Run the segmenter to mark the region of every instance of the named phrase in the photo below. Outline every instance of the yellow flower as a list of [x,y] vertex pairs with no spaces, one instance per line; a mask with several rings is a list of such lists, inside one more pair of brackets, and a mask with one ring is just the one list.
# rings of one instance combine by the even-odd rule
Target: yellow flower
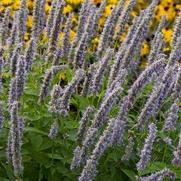
[[72,12],[72,7],[70,5],[66,5],[68,6],[65,6],[63,10],[63,14],[66,14]]
[[165,42],[170,42],[172,38],[173,30],[171,29],[164,28],[162,31],[162,32],[164,36]]
[[30,37],[30,34],[28,33],[26,33],[24,38],[25,42],[29,41]]
[[2,7],[3,6],[7,6],[13,4],[13,0],[1,0]]
[[31,11],[33,9],[34,3],[33,1],[29,0],[27,4],[28,7]]
[[149,46],[147,42],[145,41],[142,46],[141,51],[141,56],[147,55],[149,52]]
[[71,42],[74,38],[76,34],[72,29],[70,32],[70,40]]
[[33,22],[33,18],[30,14],[27,19],[27,27],[30,28],[32,27]]
[[66,0],[66,1],[68,4],[77,5],[81,4],[83,1],[84,0]]
[[108,0],[109,5],[110,4],[114,4],[115,6],[118,2],[118,0]]
[[112,9],[113,9],[113,5],[109,5],[107,6],[106,7],[104,13],[105,18],[106,17],[110,15],[108,14],[110,14]]
[[14,10],[18,10],[20,6],[20,1],[15,1],[12,6],[13,11]]
[[100,4],[101,2],[101,0],[94,0],[92,1],[96,4]]
[[5,8],[2,6],[0,6],[0,13],[3,12],[4,12]]
[[166,16],[166,19],[170,21],[172,21],[174,18],[176,14],[175,15],[175,10],[173,6],[174,5],[159,5],[157,8],[156,13],[156,17],[159,21],[161,17],[162,16]]
[[51,7],[47,2],[45,5],[45,11],[47,15],[50,11],[51,9]]

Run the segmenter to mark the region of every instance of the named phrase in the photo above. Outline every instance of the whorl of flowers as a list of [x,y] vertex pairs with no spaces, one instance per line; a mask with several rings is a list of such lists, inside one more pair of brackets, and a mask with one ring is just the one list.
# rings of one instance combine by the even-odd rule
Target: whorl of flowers
[[31,69],[32,65],[36,50],[36,47],[35,40],[32,38],[30,41],[25,53],[25,62],[26,66],[25,64],[25,69],[28,73]]
[[63,18],[62,14],[63,8],[65,4],[66,3],[62,0],[58,0],[57,5],[57,7],[55,17],[53,22],[53,26],[50,33],[50,38],[48,48],[48,53],[53,53],[56,49],[56,45],[58,40],[58,36],[60,31],[60,27],[63,20]]
[[72,45],[74,46],[81,38],[84,31],[85,26],[87,21],[87,17],[88,17],[91,4],[88,0],[85,0],[83,4],[82,5],[79,15],[78,25],[77,30],[77,32],[74,43]]
[[118,87],[120,86],[116,87],[111,93],[108,94],[106,99],[102,102],[98,111],[92,123],[92,127],[96,128],[100,128],[105,122],[107,120],[107,116],[113,106],[116,102],[120,93],[121,93],[122,89],[122,87]]
[[7,8],[4,14],[4,17],[1,24],[0,25],[1,25],[0,30],[1,40],[1,44],[2,46],[6,45],[6,40],[8,39],[9,33],[10,29],[9,31],[10,16],[10,8]]
[[170,67],[172,68],[166,68],[166,70],[164,74],[163,79],[160,85],[154,89],[145,105],[140,114],[138,120],[138,127],[143,128],[144,124],[150,117],[155,115],[157,110],[160,108],[161,104],[163,101],[167,96],[170,92],[170,91],[173,87],[173,85],[175,81],[175,76],[174,78],[175,73],[174,71],[175,67]]
[[173,172],[169,170],[171,169],[164,168],[164,169],[157,172],[153,173],[149,176],[142,177],[138,178],[138,181],[163,181],[165,177],[170,179],[171,180],[175,180],[176,178],[176,174]]
[[40,15],[39,26],[39,34],[42,34],[40,33],[44,30],[46,23],[46,15],[45,10],[46,0],[41,0],[40,7],[40,13],[39,17]]
[[170,54],[168,64],[168,66],[174,66],[176,63],[177,65],[177,63],[181,57],[181,52],[180,54],[181,50],[181,36],[179,37],[177,37],[177,39],[174,45],[173,44],[173,49]]
[[58,130],[59,126],[57,121],[54,121],[54,122],[51,126],[48,136],[49,137],[52,139],[53,139],[57,136],[58,132]]
[[176,44],[178,40],[179,37],[181,37],[181,27],[180,29],[181,25],[181,15],[177,16],[179,17],[176,17],[174,28],[174,32],[172,41],[172,45],[175,46],[176,46]]
[[17,66],[16,75],[15,73],[16,83],[16,94],[18,100],[23,93],[25,81],[26,72],[25,69],[25,63],[24,56],[20,56],[18,59]]
[[[13,23],[10,35],[10,38],[8,40],[8,45],[11,50],[16,43],[17,43],[18,31],[18,12],[15,12],[13,20]],[[12,54],[10,50],[9,55],[9,59],[10,59]]]
[[165,121],[165,123],[163,127],[164,132],[165,131],[174,130],[176,125],[176,122],[178,118],[179,107],[178,103],[179,105],[179,99],[176,99],[172,105],[168,112],[168,115]]
[[10,59],[10,68],[12,76],[14,76],[16,72],[17,67],[18,59],[20,55],[19,55],[22,45],[20,44],[16,46],[12,52],[12,55]]
[[83,86],[81,94],[83,96],[85,96],[91,92],[91,88],[92,84],[91,85],[93,77],[93,76],[95,72],[95,64],[91,64],[93,65],[90,65],[89,70],[88,68],[87,74],[84,80]]
[[11,109],[13,102],[17,100],[16,84],[16,78],[12,78],[10,84],[9,88],[10,86],[8,101],[9,111]]
[[1,130],[4,120],[3,109],[3,105],[1,101],[0,104],[0,128]]
[[62,42],[62,56],[66,58],[68,58],[68,54],[70,49],[70,41],[69,43],[70,39],[70,31],[72,24],[71,25],[72,18],[72,14],[68,17],[65,27],[64,32],[64,36]]
[[[101,103],[100,107],[95,115],[91,126],[88,130],[88,132],[86,136],[84,141],[89,143],[88,146],[84,146],[83,145],[82,154],[85,159],[86,157],[88,149],[89,150],[97,136],[97,133],[95,133],[91,136],[88,136],[89,132],[93,129],[99,130],[97,129],[101,128],[106,122],[107,124],[108,119],[108,115],[111,109],[116,102],[118,96],[122,90],[122,88],[118,86],[110,93],[109,94],[105,100]],[[84,143],[82,144],[84,145]]]
[[27,1],[25,0],[21,0],[21,4],[20,9],[18,13],[18,21],[17,19],[18,26],[18,40],[17,40],[19,43],[24,42],[24,38],[26,31],[26,24],[28,13],[27,4],[26,6],[27,2],[26,4]]
[[80,10],[78,24],[77,29],[76,33],[77,32],[73,42],[72,43],[69,53],[68,57],[69,63],[73,61],[74,57],[75,52],[74,54],[74,52],[78,42],[79,42],[82,37],[82,35],[85,31],[84,32],[85,28],[85,27],[87,23],[87,18],[89,14],[91,3],[87,0],[85,0],[82,5],[82,6]]
[[112,83],[110,79],[109,80],[110,85],[108,84],[108,86],[106,90],[106,93],[104,97],[108,97],[106,96],[111,92],[118,86],[122,86],[126,79],[125,78],[127,77],[128,73],[129,72],[125,69],[121,69],[119,73],[118,74],[118,75],[114,81],[113,79]]
[[0,81],[0,93],[3,85],[2,82],[2,75],[4,63],[3,54],[3,49],[0,48],[0,76],[1,74]]
[[174,159],[172,161],[173,164],[179,166],[181,166],[181,133],[179,137],[179,142],[177,148],[174,152],[173,155],[174,153]]
[[74,164],[74,168],[76,168],[80,166],[81,164],[84,165],[85,165],[88,158],[88,152],[89,150],[96,141],[95,139],[98,133],[98,130],[95,128],[91,128],[89,129],[88,130],[86,136],[82,143],[81,152],[80,150],[80,155],[73,155],[78,157],[77,158],[73,158],[73,160],[80,160],[77,163],[77,165]]
[[12,158],[7,158],[10,160],[12,160],[13,170],[14,168],[14,173],[17,178],[21,178],[23,169],[22,162],[21,150],[22,140],[24,126],[23,121],[23,119],[18,116],[18,102],[14,102],[12,105],[12,108],[10,112],[11,118],[11,125],[9,135],[10,133],[9,139],[12,139],[7,141],[10,143],[10,144],[7,145],[11,147],[6,149],[11,152],[10,153],[6,153],[10,156],[12,156]]
[[58,66],[52,66],[51,69],[48,69],[45,74],[41,88],[39,96],[39,102],[45,101],[44,100],[48,94],[49,92],[49,88],[52,80],[54,76],[58,71],[63,70],[68,66],[65,65],[62,65]]
[[147,84],[151,81],[153,80],[155,73],[158,77],[162,72],[164,72],[166,65],[166,60],[163,58],[161,58],[161,59],[155,62],[151,65],[149,66],[144,70],[133,84],[131,88],[131,89],[128,90],[128,94],[130,98],[131,97],[134,98],[139,91]]
[[53,26],[53,21],[54,19],[57,6],[57,2],[59,2],[57,0],[53,0],[51,5],[51,9],[46,23],[46,32],[48,36],[49,37],[50,37],[50,33]]
[[130,53],[134,52],[134,51],[138,44],[140,44],[145,36],[147,32],[147,25],[149,22],[151,18],[151,15],[150,15],[153,10],[150,5],[146,10],[141,13],[139,17],[136,17],[130,29],[126,38],[116,54],[116,58],[112,67],[111,70],[108,83],[109,86],[111,82],[114,81],[118,74],[123,68],[128,67],[129,64],[130,66],[130,57],[133,55]]
[[[127,6],[123,11],[121,14],[119,19],[117,23],[117,29],[115,33],[114,38],[118,38],[121,34],[122,33],[123,33],[125,26],[129,18],[129,15],[132,10],[134,7],[136,3],[136,0],[130,0],[128,5]],[[124,1],[120,1],[120,5],[121,3],[122,2]],[[119,11],[120,13],[120,10]]]
[[[87,22],[85,26],[85,32],[87,33],[86,37],[87,35],[87,40],[85,41],[89,42],[95,34],[95,24],[96,12],[96,8],[95,6],[91,6]],[[84,32],[82,36],[86,35],[85,34]]]
[[88,126],[91,114],[95,112],[95,108],[90,106],[85,110],[85,111],[80,121],[80,125],[77,133],[77,141],[78,143],[82,143],[82,142],[85,138],[86,133],[88,129]]
[[31,34],[32,36],[31,37],[37,42],[39,35],[40,29],[39,31],[39,27],[40,17],[41,19],[40,15],[41,3],[42,0],[35,0],[34,2],[33,17],[33,18],[32,34]]
[[106,0],[102,0],[99,8],[96,12],[95,15],[94,21],[93,24],[94,22],[93,28],[94,26],[96,31],[98,28],[98,21],[101,17],[104,10],[107,4],[107,1]]
[[157,131],[156,125],[153,123],[152,122],[149,126],[149,132],[147,138],[146,138],[144,146],[142,150],[141,149],[140,159],[138,163],[137,164],[137,169],[139,170],[143,170],[146,166],[149,161],[150,161],[152,149],[153,149],[153,144],[155,140]]
[[113,29],[115,25],[114,23],[116,12],[116,7],[114,7],[106,21],[102,32],[100,38],[99,43],[97,49],[97,53],[98,57],[100,57],[103,51],[108,47],[108,43],[109,43],[111,31],[114,31],[111,29]]
[[76,69],[80,67],[82,67],[83,63],[84,63],[85,55],[85,51],[87,43],[88,35],[88,34],[89,33],[85,32],[80,40],[80,43],[79,41],[77,48],[76,46],[75,53],[73,63],[74,69]]
[[86,162],[86,163],[85,167],[84,167],[80,177],[79,176],[79,181],[88,181],[86,180],[93,181],[97,174],[97,167],[100,158],[108,147],[111,146],[112,141],[113,123],[114,121],[111,120],[108,125],[107,129],[105,130],[103,134],[99,139],[99,140],[96,145],[93,151],[91,156],[90,157]]
[[134,137],[132,136],[131,135],[128,139],[128,144],[126,146],[124,155],[122,157],[122,161],[128,161],[130,158],[134,148],[134,143],[135,145],[134,141]]
[[112,56],[113,54],[113,50],[109,49],[108,49],[106,53],[102,59],[99,64],[99,66],[94,77],[92,81],[92,93],[98,93],[101,87],[104,75],[105,72],[108,65],[108,62],[111,61]]
[[80,161],[81,149],[79,146],[77,146],[74,151],[73,154],[74,154],[71,164],[70,169],[72,170],[79,166],[80,165]]
[[84,78],[85,74],[84,70],[82,69],[78,69],[75,74],[74,78],[72,80],[65,88],[62,96],[59,100],[60,101],[59,104],[59,108],[58,113],[62,115],[66,116],[68,112],[67,112],[69,109],[69,102],[72,94],[76,89],[76,88],[80,81]]
[[175,99],[176,99],[181,97],[181,68],[179,68],[177,76],[173,90],[172,96],[174,100]]
[[148,60],[150,64],[156,59],[161,52],[162,49],[164,44],[162,32],[161,34],[161,31],[165,24],[165,17],[162,17],[161,22],[159,24],[154,36],[154,38],[151,43],[151,50],[148,57]]

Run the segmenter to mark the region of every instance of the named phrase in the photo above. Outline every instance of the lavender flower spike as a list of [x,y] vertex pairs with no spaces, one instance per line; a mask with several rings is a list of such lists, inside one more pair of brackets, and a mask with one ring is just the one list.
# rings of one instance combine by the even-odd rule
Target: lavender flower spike
[[111,61],[112,56],[113,54],[113,50],[109,49],[106,53],[105,55],[99,64],[99,67],[97,71],[93,80],[92,94],[93,93],[98,93],[101,87],[104,74],[104,72],[105,72],[108,65],[108,62]]
[[83,142],[81,141],[84,140],[88,127],[88,125],[90,117],[91,114],[94,113],[95,109],[94,107],[89,106],[85,111],[80,121],[80,125],[78,130],[77,137],[78,137],[77,142],[79,143]]
[[58,132],[58,130],[59,126],[57,121],[53,121],[55,122],[51,125],[51,128],[48,135],[49,138],[53,139],[57,136]]
[[67,112],[69,108],[69,101],[73,92],[74,92],[79,82],[83,79],[85,74],[83,69],[78,69],[75,74],[75,76],[72,80],[67,86],[64,91],[64,92],[61,98],[59,99],[60,103],[58,112],[59,114],[63,114],[65,117],[67,114]]
[[39,96],[39,102],[45,101],[44,100],[46,96],[47,96],[49,91],[49,87],[54,76],[58,71],[66,68],[68,66],[64,65],[60,65],[62,66],[52,66],[51,69],[48,69],[45,74],[43,82],[41,88]]
[[163,170],[153,173],[149,176],[142,177],[138,178],[138,181],[163,181],[165,177],[169,178],[171,180],[175,180],[176,178],[176,174],[168,169],[166,168],[163,169]]
[[74,151],[74,156],[71,163],[70,169],[73,170],[79,166],[80,165],[80,161],[81,149],[79,146],[77,146]]
[[168,117],[166,118],[165,123],[163,129],[165,131],[175,130],[176,122],[178,118],[179,106],[179,99],[177,99],[172,105],[168,113]]
[[143,149],[141,151],[140,159],[138,163],[137,164],[137,169],[139,170],[143,170],[145,168],[151,157],[151,153],[153,148],[153,144],[155,140],[157,131],[156,125],[153,123],[149,125],[149,133],[145,141],[145,143]]
[[102,136],[99,139],[99,140],[96,145],[90,158],[87,160],[86,165],[85,165],[80,177],[79,176],[79,181],[90,181],[94,180],[94,179],[97,174],[97,166],[100,158],[103,154],[106,149],[110,146],[111,146],[112,140],[113,125],[114,121],[111,120],[107,128],[104,132]]
[[2,23],[0,29],[1,40],[1,44],[2,46],[6,45],[6,41],[8,37],[9,31],[9,27],[8,27],[10,20],[10,8],[7,8],[5,12],[4,17],[2,21]]
[[179,166],[181,166],[181,133],[180,133],[178,146],[177,147],[176,151],[174,151],[174,159],[172,161],[173,164]]
[[70,32],[72,24],[71,25],[72,18],[72,14],[70,14],[67,20],[64,31],[64,36],[62,42],[62,50],[63,58],[64,56],[67,60],[68,56],[68,55],[70,47],[70,41],[69,43],[70,39]]
[[23,56],[20,56],[18,60],[16,75],[15,74],[16,80],[16,87],[17,99],[20,98],[20,97],[23,93],[25,81],[26,72],[25,71],[25,61]]
[[59,105],[59,101],[58,100],[63,94],[63,90],[60,85],[54,85],[54,86],[51,92],[51,99],[49,103],[49,111],[53,113],[53,112],[56,113]]
[[22,139],[23,123],[21,118],[19,118],[18,113],[18,102],[14,102],[12,106],[11,113],[10,111],[11,117],[11,127],[10,129],[12,141],[10,147],[11,145],[12,156],[12,160],[14,171],[15,176],[18,178],[20,178],[22,174],[23,169],[22,162],[21,151]]
[[18,41],[19,43],[23,43],[24,41],[24,36],[26,32],[26,24],[28,13],[27,5],[26,4],[26,0],[21,0],[21,4],[20,9],[18,13],[18,21],[17,19],[18,23]]
[[51,28],[53,27],[53,22],[55,15],[57,4],[57,0],[53,0],[51,6],[50,14],[49,14],[46,25],[46,32],[48,37],[50,37]]
[[0,104],[0,129],[1,129],[4,121],[3,110],[3,105],[1,101]]
[[12,78],[10,84],[10,86],[8,87],[10,87],[8,100],[8,104],[9,110],[11,109],[13,102],[17,100],[16,84],[16,78]]

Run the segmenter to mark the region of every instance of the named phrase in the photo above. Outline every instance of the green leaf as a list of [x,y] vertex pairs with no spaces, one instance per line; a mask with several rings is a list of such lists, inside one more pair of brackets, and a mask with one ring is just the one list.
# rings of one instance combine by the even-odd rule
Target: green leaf
[[121,169],[121,171],[125,173],[130,179],[131,181],[135,181],[136,180],[135,177],[135,173],[131,170],[125,169]]

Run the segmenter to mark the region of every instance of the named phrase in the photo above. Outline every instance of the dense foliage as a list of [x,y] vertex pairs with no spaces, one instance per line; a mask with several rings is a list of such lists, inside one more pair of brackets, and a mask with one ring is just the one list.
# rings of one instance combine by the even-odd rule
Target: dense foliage
[[[5,181],[10,180],[23,181],[46,181],[70,180],[89,181],[94,180],[133,181],[137,180],[144,181],[181,180],[181,128],[180,123],[181,117],[180,112],[181,88],[181,17],[178,12],[174,23],[173,35],[169,41],[165,41],[164,29],[170,20],[167,16],[163,16],[158,23],[154,23],[155,18],[154,13],[159,4],[159,0],[152,0],[144,10],[137,12],[138,16],[132,16],[132,12],[136,7],[136,0],[121,0],[112,8],[107,16],[104,15],[107,4],[106,0],[96,5],[92,1],[86,0],[82,3],[79,12],[64,13],[67,3],[63,0],[53,0],[48,15],[46,15],[46,0],[35,0],[32,12],[28,9],[28,1],[21,0],[20,8],[12,15],[11,8],[6,8],[0,19],[0,142],[0,180]],[[150,38],[150,51],[143,52],[143,45]],[[32,25],[27,28],[27,19],[32,14]],[[74,37],[70,36],[73,28],[76,32]],[[77,25],[74,21],[75,13],[78,18]],[[104,22],[101,26],[100,21],[104,16]],[[31,37],[26,39],[27,32]]]

